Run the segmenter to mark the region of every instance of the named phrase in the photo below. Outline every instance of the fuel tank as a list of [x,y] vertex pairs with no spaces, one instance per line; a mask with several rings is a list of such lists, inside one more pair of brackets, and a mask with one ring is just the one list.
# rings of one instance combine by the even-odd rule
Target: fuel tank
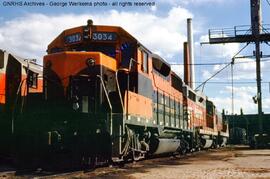
[[202,147],[206,149],[206,148],[210,148],[212,146],[213,142],[213,140],[208,137],[210,136],[203,136],[202,139]]
[[172,153],[177,152],[180,147],[180,139],[171,139],[161,138],[157,138],[159,139],[155,139],[156,150],[155,151],[153,154],[155,155],[167,153]]

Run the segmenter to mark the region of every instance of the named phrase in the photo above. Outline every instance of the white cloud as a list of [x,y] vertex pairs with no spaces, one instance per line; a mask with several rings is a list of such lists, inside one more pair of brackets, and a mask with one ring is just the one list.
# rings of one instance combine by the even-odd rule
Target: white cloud
[[[240,96],[244,94],[244,95],[247,94],[255,94],[256,92],[256,87],[250,86],[245,86],[241,87],[235,87],[233,88],[234,92],[236,95],[236,96]],[[230,86],[226,86],[224,91],[228,93],[231,93],[232,87]]]
[[165,3],[173,5],[181,4],[185,5],[192,4],[197,5],[201,5],[210,3],[214,3],[217,4],[225,2],[225,0],[158,0],[158,2]]
[[268,98],[267,98],[263,100],[263,109],[264,111],[268,110],[269,113],[270,105],[270,99]]
[[151,9],[151,11],[156,12],[157,10],[157,6],[153,6],[149,9]]
[[[171,65],[171,67],[172,71],[173,71],[178,75],[181,77],[183,77],[184,71],[182,64],[181,66],[177,65]],[[171,62],[176,64],[178,62]]]
[[[240,87],[234,87],[234,113],[236,114],[240,114],[240,110],[242,107],[244,114],[256,114],[257,112],[257,104],[255,104],[252,98],[253,97],[257,94],[257,90],[256,86],[244,86]],[[232,110],[232,109],[231,86],[226,86],[225,89],[220,91],[220,95],[217,97],[213,97],[209,99],[213,100],[216,105],[220,109],[225,109],[226,112],[227,110],[230,115]],[[269,97],[265,98],[262,98],[263,110],[266,114],[270,112],[270,101]],[[227,95],[226,96],[226,97],[223,96]]]
[[[234,65],[234,79],[237,80],[252,80],[256,79],[256,65],[254,59],[241,59],[236,61],[236,65]],[[237,62],[240,62],[238,65]],[[262,66],[263,68],[263,65]]]
[[[204,56],[214,58],[212,59],[219,58],[223,58],[228,59],[229,62],[233,56],[240,50],[240,44],[238,43],[228,43],[226,44],[221,44],[207,45],[203,45],[201,48],[201,55]],[[202,35],[200,38],[200,42],[209,42],[209,38],[208,35]],[[196,43],[196,48],[199,49],[199,43]]]
[[[215,44],[213,45],[205,44],[201,46],[200,42],[209,42],[209,38],[208,35],[203,35],[200,37],[200,41],[195,43],[195,50],[196,56],[200,58],[200,63],[220,63],[218,62],[225,63],[230,63],[232,58],[240,50],[240,46],[238,43],[222,44]],[[211,67],[209,66],[204,66],[204,69],[201,69],[201,76],[199,76],[203,82],[225,66],[224,64],[221,65],[215,65]],[[213,78],[212,80],[227,79],[228,77],[228,72],[225,71],[229,69],[230,68],[227,68]]]
[[[250,59],[248,58],[246,59],[242,58],[244,59],[239,59],[235,61],[235,65],[233,67],[233,77],[236,82],[239,81],[248,80],[252,82],[253,80],[255,83],[256,75],[256,64],[254,59]],[[215,73],[224,67],[226,66],[223,64],[221,65],[215,65],[210,69],[204,70],[202,71],[202,75],[203,79],[207,79],[213,75]],[[231,80],[231,68],[229,65],[226,69],[212,79],[213,80],[219,80],[221,79],[229,81]],[[265,69],[269,68],[265,63],[261,63],[261,67],[262,71]],[[229,60],[228,63],[230,62]]]
[[225,0],[182,0],[182,3],[189,4],[198,4],[196,5],[200,4],[199,5],[203,4],[214,3],[216,4],[225,2]]
[[105,13],[105,12],[75,15],[76,14],[61,14],[56,16],[52,15],[51,16],[42,14],[28,14],[22,17],[13,19],[9,21],[4,22],[0,28],[0,47],[25,57],[42,59],[42,56],[46,54],[47,45],[59,34],[65,29],[86,24],[87,19],[92,18],[95,24],[114,25],[121,26],[129,32],[142,43],[151,50],[158,53],[165,58],[169,58],[181,52],[182,44],[186,39],[185,30],[186,32],[186,19],[193,16],[189,11],[181,7],[174,7],[164,16],[158,16],[151,13],[124,12],[120,12],[113,10]]
[[[247,86],[245,87],[234,87],[234,113],[240,113],[240,108],[242,108],[244,113],[248,114],[252,113],[256,113],[257,105],[253,102],[252,97],[255,96],[256,92],[256,87]],[[232,112],[232,99],[230,95],[231,95],[231,86],[226,86],[225,89],[220,91],[221,96],[209,98],[212,100],[213,100],[216,105],[220,109],[225,109],[230,115]],[[224,93],[227,96],[225,97],[224,98]]]
[[212,75],[208,70],[204,70],[203,69],[202,74],[203,79],[207,79],[211,77]]
[[[81,18],[75,19],[74,15],[60,15],[55,17],[51,17],[40,14],[29,14],[23,17],[13,19],[4,23],[0,29],[0,36],[3,36],[0,39],[0,47],[21,56],[29,58],[36,58],[41,60],[43,55],[46,53],[47,46],[60,32],[66,28],[70,28],[73,25],[78,25],[84,22]],[[88,18],[85,15],[84,18]],[[83,16],[80,17],[83,18]]]

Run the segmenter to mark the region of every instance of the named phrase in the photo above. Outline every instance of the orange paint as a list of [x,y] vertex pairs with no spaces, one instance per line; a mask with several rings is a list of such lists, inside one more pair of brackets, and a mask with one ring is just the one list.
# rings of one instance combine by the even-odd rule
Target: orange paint
[[68,29],[64,31],[56,38],[51,42],[51,45],[50,43],[48,47],[48,51],[49,53],[51,49],[55,47],[62,48],[64,49],[65,47],[64,40],[64,36],[73,34],[78,33],[83,34],[83,27],[75,27],[77,28]]
[[21,96],[26,96],[27,94],[27,90],[26,79],[26,75],[22,75],[21,80],[22,85],[21,86]]
[[6,75],[2,73],[0,73],[0,104],[5,104],[6,102],[5,94],[6,86],[5,88],[6,84]]
[[[128,113],[132,115],[148,119],[151,119],[152,117],[152,110],[153,112],[152,103],[152,99],[150,99],[141,95],[129,91],[128,93]],[[126,93],[125,98],[126,100],[127,95]],[[125,106],[126,108],[127,106],[127,105]]]
[[43,91],[43,79],[38,79],[37,88],[29,88],[29,93],[42,93]]
[[57,53],[48,55],[44,57],[44,65],[45,67],[49,60],[51,64],[51,69],[55,72],[56,72],[60,79],[62,79],[62,83],[64,87],[67,87],[69,82],[69,77],[75,75],[87,67],[86,61],[91,58],[95,60],[95,65],[101,65],[113,71],[116,71],[117,67],[117,65],[116,60],[99,52],[60,52],[62,53]]
[[[37,88],[33,88],[29,87],[28,90],[29,93],[42,93],[43,91],[43,81],[42,79],[38,79],[37,86]],[[22,79],[21,92],[21,96],[26,96],[27,94],[27,90],[26,79],[26,75],[22,75],[21,81]]]

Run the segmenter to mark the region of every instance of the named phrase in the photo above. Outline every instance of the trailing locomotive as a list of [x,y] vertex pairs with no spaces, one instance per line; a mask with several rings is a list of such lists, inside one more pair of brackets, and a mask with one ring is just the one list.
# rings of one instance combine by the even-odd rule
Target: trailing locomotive
[[42,84],[43,86],[42,77],[42,68],[34,62],[35,60],[24,59],[0,49],[0,127],[1,125],[0,134],[0,156],[10,156],[14,152],[14,148],[13,143],[17,142],[13,138],[17,126],[15,124],[18,115],[27,110],[27,104],[31,104],[31,102],[38,100],[41,100],[36,98],[42,94]]
[[90,19],[87,25],[65,30],[49,44],[46,55],[43,61],[43,92],[38,95],[38,100],[27,100],[25,110],[17,114],[14,123],[13,139],[14,143],[14,155],[19,164],[47,167],[57,167],[66,165],[73,167],[94,165],[101,162],[136,160],[152,155],[183,153],[200,149],[225,145],[228,134],[227,124],[223,121],[223,116],[218,113],[213,103],[202,94],[191,89],[182,82],[181,78],[171,71],[170,65],[159,56],[154,54],[140,43],[131,35],[120,27],[94,25]]

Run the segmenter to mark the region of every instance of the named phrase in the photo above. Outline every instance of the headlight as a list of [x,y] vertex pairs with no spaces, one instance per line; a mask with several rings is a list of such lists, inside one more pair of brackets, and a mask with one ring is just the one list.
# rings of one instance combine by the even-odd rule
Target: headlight
[[86,60],[86,65],[89,67],[91,67],[95,65],[95,60],[92,58],[90,58]]

